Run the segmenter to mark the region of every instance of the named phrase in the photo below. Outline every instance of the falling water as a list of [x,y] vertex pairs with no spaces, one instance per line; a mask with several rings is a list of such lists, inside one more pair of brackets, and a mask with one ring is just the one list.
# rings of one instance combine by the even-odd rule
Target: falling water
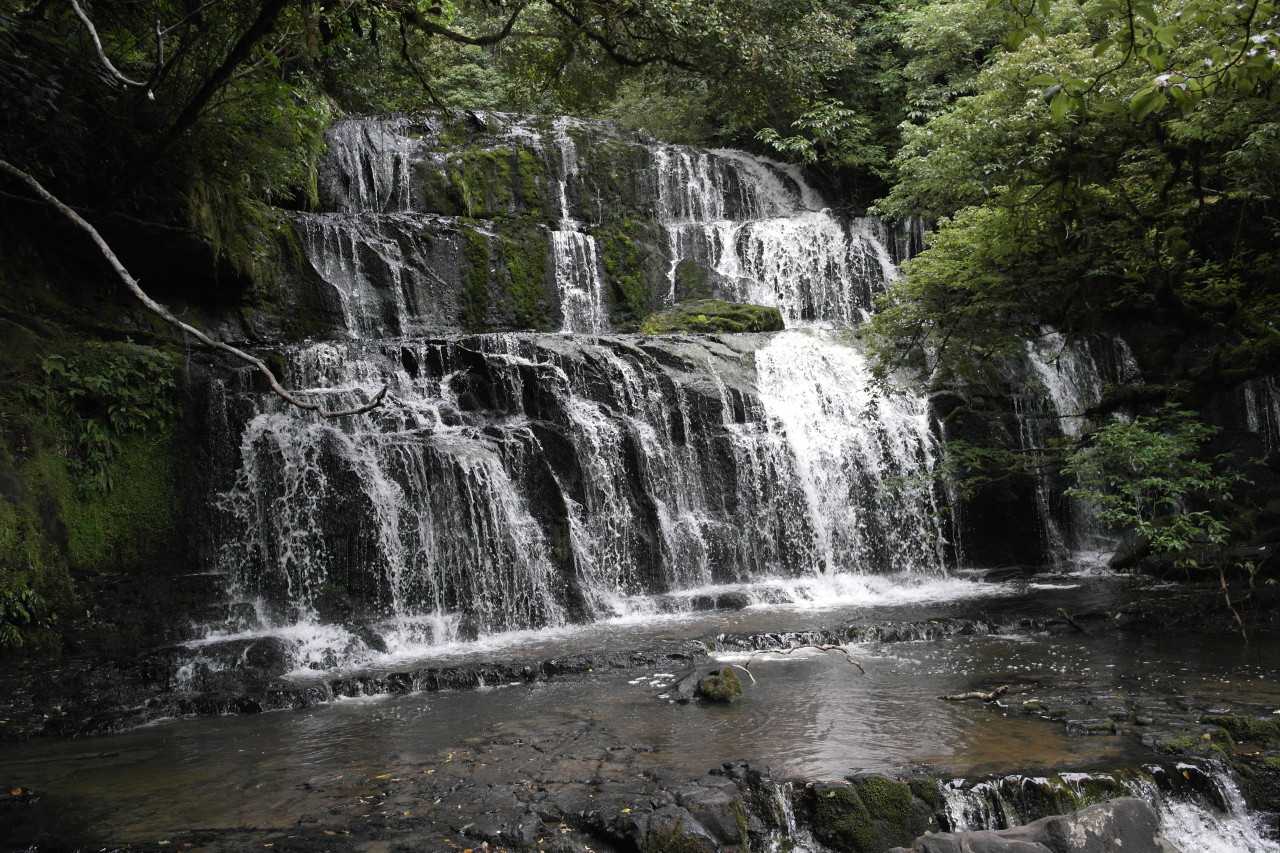
[[1120,796],[1137,796],[1154,805],[1160,817],[1160,834],[1179,850],[1209,853],[1274,853],[1278,845],[1265,837],[1258,824],[1258,816],[1250,813],[1236,784],[1221,768],[1182,764],[1172,768],[1153,765],[1136,772],[1084,774],[1065,773],[1049,777],[1012,775],[971,784],[961,779],[942,786],[943,814],[950,831],[959,832],[986,829],[1002,829],[1021,826],[1047,814],[1059,814]]
[[[1080,438],[1091,424],[1088,414],[1102,399],[1107,372],[1087,344],[1069,342],[1061,332],[1048,330],[1026,345],[1026,359],[1034,379],[1030,392],[1015,400],[1015,409],[1021,433],[1021,446],[1034,454],[1040,455],[1055,442],[1069,441]],[[1114,540],[1098,524],[1094,508],[1080,501],[1062,498],[1060,486],[1044,475],[1036,476],[1035,494],[1047,552],[1055,563],[1086,567],[1095,566],[1115,549]],[[1112,343],[1116,351],[1114,374],[1119,381],[1129,378],[1131,356],[1122,341]]]
[[[479,149],[453,154],[441,119],[361,119],[338,123],[322,174],[327,211],[294,215],[316,296],[346,340],[282,346],[291,386],[336,408],[360,404],[387,382],[385,404],[360,418],[318,422],[288,411],[271,395],[227,393],[228,469],[217,476],[214,570],[227,574],[232,607],[219,635],[240,631],[311,632],[299,666],[354,665],[383,653],[501,633],[690,608],[702,589],[737,590],[747,599],[826,595],[851,575],[941,575],[948,552],[931,475],[940,451],[926,401],[873,380],[865,357],[848,331],[871,312],[874,295],[897,275],[894,259],[918,228],[896,235],[877,221],[836,216],[796,168],[738,152],[672,146],[589,122],[472,113],[466,124]],[[610,333],[619,298],[607,272],[603,234],[616,243],[620,232],[665,255],[646,261],[651,292],[675,297],[675,268],[693,264],[719,297],[777,306],[796,329],[771,335],[632,337]],[[520,273],[521,300],[555,299],[545,314],[563,333],[460,335],[459,317],[470,301],[501,299],[517,269],[512,246],[538,260],[537,240],[545,240],[545,277],[532,261]],[[480,168],[519,184],[523,194],[477,182]],[[446,198],[465,201],[469,218],[443,212]]]
[[1241,386],[1244,398],[1247,428],[1261,436],[1267,453],[1275,453],[1280,450],[1280,385],[1274,377],[1264,377],[1246,382]]

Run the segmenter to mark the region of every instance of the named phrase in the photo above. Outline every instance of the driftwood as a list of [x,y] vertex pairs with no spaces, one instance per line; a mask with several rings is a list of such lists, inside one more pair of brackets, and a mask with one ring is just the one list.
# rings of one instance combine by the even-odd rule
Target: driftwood
[[1062,608],[1057,608],[1057,612],[1070,627],[1081,633],[1087,633],[1086,629],[1068,613]]
[[75,211],[50,193],[33,176],[1,159],[0,170],[22,181],[40,197],[69,219],[87,234],[125,285],[146,308],[177,328],[209,347],[226,352],[250,364],[265,376],[273,392],[296,407],[315,412],[322,417],[329,418],[365,413],[380,405],[388,389],[387,384],[368,402],[359,407],[338,411],[328,411],[319,403],[305,401],[296,397],[282,386],[268,366],[260,359],[229,344],[213,339],[200,330],[178,319],[167,308],[153,300],[126,269],[105,240],[94,227]]
[[963,701],[973,699],[977,699],[986,702],[994,702],[1011,688],[1007,685],[1001,685],[994,690],[989,692],[975,691],[958,694],[938,696],[940,700],[954,701]]
[[857,668],[862,674],[866,674],[865,668],[853,658],[847,648],[837,645],[801,644],[785,649],[777,649],[761,650],[754,653],[742,669],[746,670],[758,655],[772,654],[788,655],[800,649],[813,649],[821,651],[837,651],[843,654],[848,662]]

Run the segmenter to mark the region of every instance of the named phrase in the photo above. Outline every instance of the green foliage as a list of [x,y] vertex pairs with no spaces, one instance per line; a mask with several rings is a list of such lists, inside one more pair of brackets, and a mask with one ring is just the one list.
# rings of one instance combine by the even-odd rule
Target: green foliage
[[123,343],[86,342],[70,355],[55,354],[42,359],[43,380],[28,391],[75,438],[76,448],[69,461],[81,488],[88,492],[106,493],[112,488],[109,463],[119,453],[122,440],[132,434],[168,430],[180,413],[174,399],[176,382],[173,358],[157,350],[128,341]]
[[[973,380],[1002,343],[1026,337],[1032,324],[1045,321],[1073,334],[1140,320],[1192,331],[1215,326],[1221,345],[1185,371],[1208,388],[1225,375],[1239,378],[1265,368],[1259,355],[1280,343],[1272,321],[1280,301],[1280,260],[1274,248],[1278,229],[1270,209],[1280,162],[1280,91],[1271,69],[1270,33],[1253,32],[1260,53],[1219,61],[1218,48],[1238,42],[1256,7],[1200,3],[1132,4],[1040,0],[1015,21],[1019,31],[1000,48],[975,16],[990,13],[989,0],[952,0],[907,13],[903,43],[916,49],[955,43],[955,49],[909,60],[910,91],[923,91],[935,83],[945,90],[903,128],[903,143],[893,164],[901,180],[876,208],[891,217],[921,215],[939,222],[939,232],[886,298],[887,313],[874,324],[886,354],[934,374],[941,381],[957,376]],[[1168,109],[1142,93],[1182,90],[1174,66],[1200,73],[1204,86],[1195,97],[1168,94]],[[931,12],[963,26],[950,37]]]
[[887,164],[885,146],[872,142],[872,130],[868,117],[844,106],[836,100],[827,99],[807,110],[791,123],[791,127],[801,132],[798,136],[782,137],[774,128],[765,128],[757,132],[756,138],[773,148],[803,162],[817,163],[820,159],[840,168],[874,167],[882,173]]
[[1133,531],[1143,538],[1154,552],[1171,556],[1180,568],[1198,568],[1198,554],[1206,546],[1221,547],[1228,543],[1230,530],[1225,520],[1233,487],[1246,479],[1240,474],[1197,456],[1201,447],[1217,430],[1198,421],[1195,413],[1169,405],[1153,416],[1112,422],[1093,432],[1087,445],[1068,456],[1063,470],[1079,480],[1067,493],[1096,505],[1098,518],[1112,529]]
[[[1053,87],[1054,121],[1062,121],[1069,110],[1077,113],[1089,108],[1105,112],[1125,112],[1138,123],[1167,108],[1177,108],[1184,116],[1193,113],[1204,99],[1214,97],[1248,97],[1280,75],[1276,52],[1280,45],[1280,35],[1272,27],[1278,9],[1272,1],[1255,0],[1245,3],[1229,3],[1222,0],[1092,0],[1080,3],[1091,17],[1092,54],[1107,63],[1091,78],[1050,72],[1036,81]],[[1053,13],[1052,0],[1037,0],[1033,10],[1022,11],[1008,0],[991,0],[991,7],[1011,6],[1019,25],[1010,34],[1009,43],[1014,45],[1031,35],[1045,37],[1044,19]],[[1142,77],[1138,86],[1119,97],[1103,93],[1103,84],[1111,77],[1129,69],[1132,64]]]
[[57,619],[56,609],[49,598],[60,599],[67,595],[65,575],[49,567],[54,561],[47,545],[42,539],[37,521],[28,510],[0,497],[0,648],[24,646],[27,642],[52,628]]

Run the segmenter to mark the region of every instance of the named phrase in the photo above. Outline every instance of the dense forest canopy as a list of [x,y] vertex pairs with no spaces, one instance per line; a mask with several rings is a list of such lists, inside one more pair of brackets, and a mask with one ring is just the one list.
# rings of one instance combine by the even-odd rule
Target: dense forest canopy
[[[1103,408],[1147,416],[1148,433],[1184,428],[1165,403],[1197,409],[1221,386],[1271,372],[1280,361],[1280,226],[1276,204],[1280,165],[1277,10],[1273,2],[1210,0],[752,0],[264,0],[3,0],[0,4],[0,160],[33,178],[95,225],[158,296],[215,308],[235,307],[275,261],[280,210],[312,207],[325,125],[342,115],[458,109],[540,112],[610,119],[674,142],[739,146],[803,164],[845,209],[933,223],[928,249],[909,263],[869,327],[885,366],[911,366],[936,388],[987,383],[1046,323],[1078,338],[1100,331],[1128,334],[1145,349],[1146,387],[1106,399]],[[12,280],[17,263],[54,263],[84,240],[9,172],[1,184],[0,232]],[[0,623],[14,622],[34,576],[8,567],[0,581]],[[987,450],[953,454],[954,470],[1016,465]],[[132,429],[122,421],[80,451],[88,459]],[[44,384],[77,366],[46,362]],[[1065,447],[1055,464],[1089,465]],[[151,355],[141,378],[162,372]],[[1177,451],[1192,456],[1206,435]],[[1176,501],[1196,499],[1184,481]]]

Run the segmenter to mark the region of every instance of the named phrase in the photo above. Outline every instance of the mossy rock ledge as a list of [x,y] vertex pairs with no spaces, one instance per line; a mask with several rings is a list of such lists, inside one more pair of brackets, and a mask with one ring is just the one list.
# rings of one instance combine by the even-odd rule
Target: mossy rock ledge
[[705,299],[685,301],[649,315],[642,323],[641,330],[644,334],[764,332],[780,331],[784,329],[783,317],[777,308],[741,303]]

